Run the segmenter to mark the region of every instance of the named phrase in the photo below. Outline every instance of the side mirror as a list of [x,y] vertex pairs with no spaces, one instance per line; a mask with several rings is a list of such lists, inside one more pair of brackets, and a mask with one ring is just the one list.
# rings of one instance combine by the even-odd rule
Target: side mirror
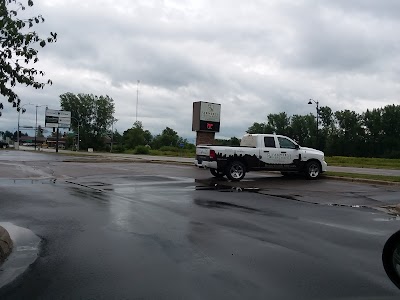
[[300,148],[300,147],[297,143],[295,146],[296,151],[297,150],[301,149]]
[[389,238],[385,244],[382,254],[382,259],[383,265],[387,275],[396,286],[400,289],[400,231],[398,231]]

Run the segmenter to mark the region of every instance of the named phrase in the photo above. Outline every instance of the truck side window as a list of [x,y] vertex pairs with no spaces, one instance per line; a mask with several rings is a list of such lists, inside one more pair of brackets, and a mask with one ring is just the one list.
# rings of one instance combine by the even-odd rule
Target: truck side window
[[280,148],[293,149],[295,149],[296,148],[294,143],[287,139],[286,138],[278,137],[279,145],[280,143]]
[[276,148],[275,141],[274,137],[264,137],[264,139],[265,147],[274,148]]

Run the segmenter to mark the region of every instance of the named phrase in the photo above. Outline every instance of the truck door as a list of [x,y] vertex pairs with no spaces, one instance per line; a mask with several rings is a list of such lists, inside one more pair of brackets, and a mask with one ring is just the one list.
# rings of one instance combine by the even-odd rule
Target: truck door
[[287,164],[285,165],[293,164],[293,160],[299,158],[299,152],[297,144],[287,138],[283,137],[277,137],[279,145],[279,150],[280,160],[282,164]]
[[263,143],[263,147],[260,147],[260,157],[261,165],[264,165],[265,168],[267,164],[267,167],[273,167],[273,165],[278,165],[283,163],[279,161],[279,156],[281,149],[277,148],[277,142],[276,137],[272,136],[265,136],[263,141],[260,142]]

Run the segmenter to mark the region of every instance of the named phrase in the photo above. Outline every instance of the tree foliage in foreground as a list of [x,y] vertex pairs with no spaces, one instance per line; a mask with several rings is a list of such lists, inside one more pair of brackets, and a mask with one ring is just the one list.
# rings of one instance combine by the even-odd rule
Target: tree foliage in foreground
[[[56,41],[57,37],[56,33],[51,32],[49,37],[41,38],[33,28],[36,24],[42,23],[46,20],[40,15],[25,19],[19,19],[18,14],[27,8],[22,3],[15,0],[2,0],[0,3],[0,42],[1,46],[0,53],[0,94],[19,111],[21,100],[14,90],[17,83],[22,85],[31,86],[36,89],[43,89],[46,84],[52,84],[52,80],[40,81],[36,78],[39,76],[43,77],[45,73],[31,66],[39,61],[37,47],[45,47],[48,43],[52,43]],[[28,0],[26,4],[30,7],[33,6],[33,0]],[[0,117],[3,105],[0,101]]]
[[286,113],[270,114],[267,117],[267,122],[261,123],[255,122],[247,130],[248,133],[273,133],[285,135],[293,138],[298,141],[300,145],[314,147],[322,150],[328,155],[351,156],[377,157],[400,158],[400,105],[388,105],[383,108],[368,110],[366,112],[359,114],[354,111],[344,110],[334,112],[328,107],[323,107],[319,108],[318,140],[317,139],[317,125],[315,116],[311,114],[307,115],[295,115],[288,117]]

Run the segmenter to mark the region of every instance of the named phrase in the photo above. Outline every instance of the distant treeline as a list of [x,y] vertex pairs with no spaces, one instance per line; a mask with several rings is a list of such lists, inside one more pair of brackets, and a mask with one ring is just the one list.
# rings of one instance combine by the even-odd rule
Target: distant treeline
[[326,155],[333,156],[350,156],[373,157],[400,158],[400,105],[388,105],[382,108],[370,110],[359,114],[354,111],[346,110],[333,112],[328,106],[320,107],[318,113],[318,132],[316,118],[313,114],[288,116],[284,111],[278,114],[269,114],[267,117],[267,122],[261,123],[256,122],[248,128],[247,133],[273,133],[286,135],[294,139],[302,146],[315,147],[324,151]]

